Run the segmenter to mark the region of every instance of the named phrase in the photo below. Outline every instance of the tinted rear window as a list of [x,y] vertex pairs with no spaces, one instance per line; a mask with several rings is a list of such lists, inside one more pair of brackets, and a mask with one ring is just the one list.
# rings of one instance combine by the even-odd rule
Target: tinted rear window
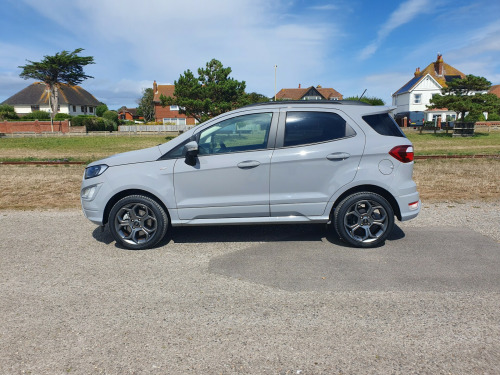
[[388,113],[384,113],[380,114],[369,115],[363,116],[363,120],[372,128],[378,133],[385,136],[406,137],[402,131],[397,124],[393,119]]
[[324,142],[356,135],[355,131],[350,127],[342,117],[335,113],[321,112],[288,112],[286,119],[284,143],[284,147]]

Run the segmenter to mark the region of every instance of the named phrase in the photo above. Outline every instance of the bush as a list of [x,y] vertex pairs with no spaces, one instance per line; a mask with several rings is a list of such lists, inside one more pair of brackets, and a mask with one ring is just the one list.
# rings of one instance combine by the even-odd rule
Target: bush
[[95,118],[95,116],[85,115],[79,115],[77,116],[72,118],[72,126],[85,126],[84,122],[85,120],[91,118],[89,119]]
[[470,112],[469,114],[465,116],[464,121],[465,122],[472,122],[485,121],[485,117],[482,112]]
[[107,110],[109,111],[104,112],[102,116],[105,119],[112,121],[116,124],[118,124],[119,121],[118,114],[116,111]]
[[117,129],[117,124],[113,121],[103,118],[92,117],[87,117],[82,120],[82,124],[86,127],[87,132],[98,131],[109,131],[109,132],[118,130]]
[[60,120],[71,119],[73,116],[70,115],[65,113],[58,113],[54,118],[54,120],[58,120],[58,121]]
[[29,120],[50,120],[50,116],[49,112],[43,111],[34,111],[31,113],[29,113],[23,116],[22,117],[23,121],[24,119]]
[[500,114],[494,113],[492,113],[488,115],[488,117],[487,121],[500,121]]
[[4,120],[19,119],[19,117],[15,111],[14,107],[6,104],[2,105],[0,105],[0,120]]

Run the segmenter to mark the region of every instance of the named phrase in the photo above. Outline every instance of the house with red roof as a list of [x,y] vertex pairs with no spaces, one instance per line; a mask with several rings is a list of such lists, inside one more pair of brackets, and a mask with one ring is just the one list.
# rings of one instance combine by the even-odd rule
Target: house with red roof
[[441,89],[447,86],[447,83],[458,78],[465,78],[465,74],[448,64],[444,62],[442,55],[438,53],[436,61],[432,62],[424,69],[417,68],[412,79],[411,79],[392,95],[393,100],[392,104],[397,107],[394,113],[396,119],[406,117],[408,118],[413,117],[411,113],[424,113],[424,121],[433,121],[439,117],[442,121],[446,121],[447,117],[455,119],[456,113],[445,108],[429,110],[427,108],[433,95],[437,94],[441,94]]
[[291,88],[281,89],[276,95],[276,100],[342,100],[344,96],[332,88],[324,88],[320,85],[316,86],[317,87],[312,86],[304,88],[299,84],[298,88]]
[[174,97],[175,85],[158,85],[155,80],[153,83],[153,90],[154,96],[153,100],[155,112],[155,122],[159,122],[168,125],[196,125],[197,123],[193,117],[189,117],[184,114],[179,114],[179,106],[175,105],[168,105],[164,107],[161,105],[160,96],[163,95],[166,97]]
[[129,108],[123,107],[118,110],[118,115],[119,119],[130,121],[137,121],[144,120],[144,117],[137,114],[137,108]]

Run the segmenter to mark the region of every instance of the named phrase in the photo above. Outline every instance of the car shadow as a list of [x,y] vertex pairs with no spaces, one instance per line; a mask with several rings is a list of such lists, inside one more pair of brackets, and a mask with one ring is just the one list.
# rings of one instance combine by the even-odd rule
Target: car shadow
[[[293,224],[277,225],[230,225],[224,226],[170,227],[166,235],[153,249],[165,246],[171,242],[176,243],[187,243],[246,242],[252,243],[258,242],[316,241],[321,242],[328,242],[337,246],[344,247],[351,247],[340,239],[332,225],[318,224]],[[103,229],[97,227],[92,234],[94,239],[107,245],[111,244],[114,240],[107,226]],[[396,224],[387,241],[396,241],[405,237],[405,232]],[[122,246],[115,244],[117,248],[127,250]],[[383,243],[377,247],[383,246]]]

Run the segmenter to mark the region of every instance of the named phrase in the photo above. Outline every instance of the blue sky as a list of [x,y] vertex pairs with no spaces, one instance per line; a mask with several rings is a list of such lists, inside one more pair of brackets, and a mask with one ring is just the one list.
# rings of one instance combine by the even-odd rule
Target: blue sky
[[114,110],[122,106],[135,107],[143,88],[151,87],[154,79],[160,84],[172,83],[187,69],[195,71],[214,57],[232,68],[232,77],[246,81],[247,92],[253,91],[270,96],[274,95],[275,64],[278,89],[321,85],[334,88],[345,96],[359,95],[367,88],[366,95],[380,97],[390,104],[392,94],[411,78],[416,67],[423,68],[436,59],[437,53],[443,54],[444,61],[465,73],[484,76],[494,84],[500,84],[500,2],[495,0],[408,0],[404,1],[332,0],[141,0],[2,0],[2,21],[0,27],[0,103],[32,82],[19,78],[20,67],[28,60],[36,61],[60,51],[84,48],[82,55],[94,56],[96,64],[86,67],[85,72],[95,78],[84,81],[81,86]]

